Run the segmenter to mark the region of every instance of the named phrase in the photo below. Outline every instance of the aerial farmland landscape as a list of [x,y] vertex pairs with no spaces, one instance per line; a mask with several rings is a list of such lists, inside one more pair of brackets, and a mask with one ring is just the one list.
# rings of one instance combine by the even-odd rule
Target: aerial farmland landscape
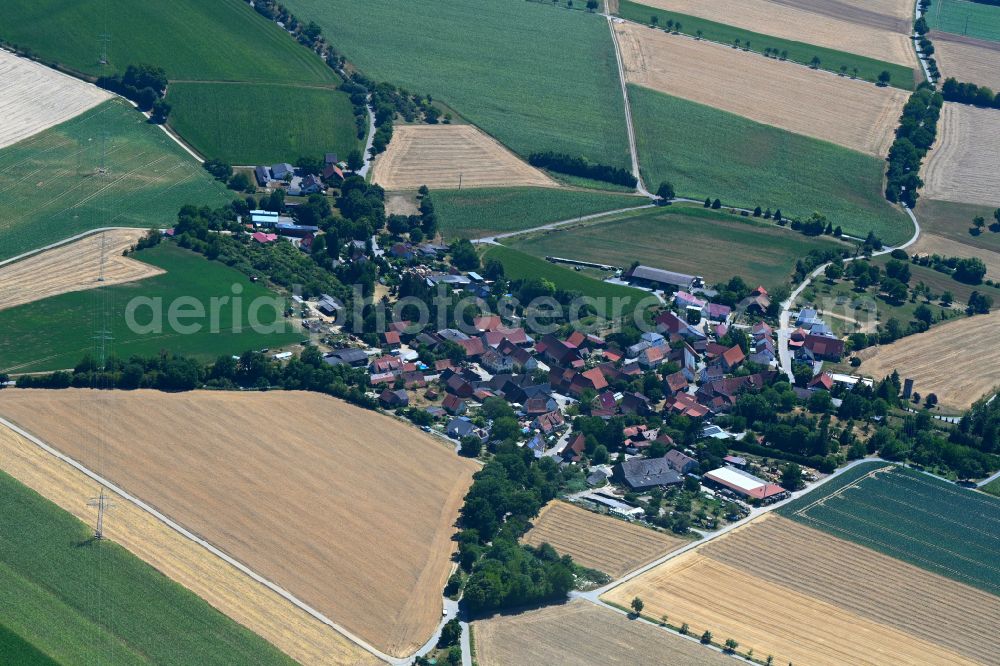
[[1000,0],[174,0],[10,0],[0,29],[0,664],[252,664],[469,666],[649,664],[991,665],[1000,663],[1000,231]]

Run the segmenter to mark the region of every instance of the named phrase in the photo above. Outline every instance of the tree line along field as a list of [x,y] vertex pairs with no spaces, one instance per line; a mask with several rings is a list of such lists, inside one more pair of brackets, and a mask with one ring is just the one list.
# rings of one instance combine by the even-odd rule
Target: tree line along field
[[623,615],[583,600],[574,600],[565,604],[509,615],[495,616],[472,624],[477,660],[481,666],[508,666],[512,664],[559,664],[563,666],[590,666],[597,664],[628,666],[636,664],[682,664],[686,666],[724,666],[732,663],[731,658],[705,648],[696,643],[649,624],[630,620]]
[[841,226],[845,234],[864,238],[871,230],[888,245],[900,244],[912,237],[913,227],[907,216],[884,199],[882,188],[884,160],[756,122],[730,113],[630,84],[629,93],[634,117],[639,158],[646,183],[672,182],[679,196],[720,198],[724,205],[780,209],[785,217],[809,218],[814,211],[823,214],[835,226]]
[[[193,202],[213,206],[223,205],[232,195],[219,183],[215,181],[172,140],[121,100],[110,100],[66,122],[0,151],[0,195],[5,203],[0,209],[0,259],[5,259],[91,229],[109,226],[165,227],[172,225],[180,206]],[[103,161],[106,173],[98,172]]]
[[648,199],[629,195],[561,188],[514,187],[441,190],[433,191],[432,195],[441,233],[447,238],[479,238],[495,234],[522,230],[602,212],[647,205]]
[[[627,168],[630,162],[616,62],[609,29],[603,17],[579,11],[567,11],[535,3],[454,0],[445,4],[424,0],[402,3],[389,0],[292,0],[286,5],[304,20],[317,21],[332,44],[366,75],[398,85],[412,92],[433,95],[524,158],[535,152],[551,151],[585,157],[593,162]],[[531,48],[516,48],[517,44],[531,44]]]
[[[251,349],[281,346],[301,341],[304,337],[286,321],[283,332],[257,333],[248,326],[251,302],[257,298],[274,298],[275,294],[238,271],[173,245],[164,244],[139,252],[131,256],[160,270],[162,274],[136,282],[62,294],[0,311],[0,330],[5,331],[0,341],[0,371],[47,371],[72,368],[87,354],[94,351],[98,317],[107,308],[112,337],[109,348],[121,359],[134,354],[154,355],[163,350],[209,361],[223,354],[238,354]],[[175,299],[188,296],[198,300],[208,314],[212,297],[232,297],[234,284],[242,288],[239,312],[242,331],[235,328],[232,301],[219,309],[219,332],[209,331],[207,314],[200,332],[185,334],[168,327],[167,309]],[[131,331],[124,317],[130,300],[137,297],[162,299],[163,330],[160,334]],[[266,326],[276,321],[273,307],[262,307],[259,312],[260,323]],[[140,307],[135,314],[137,324],[149,324],[153,318],[149,307]]]
[[170,118],[170,125],[200,153],[234,164],[254,165],[285,161],[294,162],[300,156],[318,156],[328,151],[345,156],[358,147],[353,109],[349,97],[343,92],[327,87],[291,86],[283,84],[182,82],[170,84],[169,101],[177,105]]
[[972,492],[931,476],[895,465],[873,464],[857,466],[821,488],[781,507],[778,513],[809,526],[860,544],[927,570],[994,594],[1000,593],[1000,570],[996,566],[996,553],[1000,543],[1000,499]]
[[904,91],[889,87],[881,87],[748,52],[725,45],[672,34],[622,21],[614,26],[628,82],[745,117],[751,120],[876,156],[886,157],[907,96]]
[[225,616],[112,541],[94,542],[92,528],[0,471],[0,494],[5,499],[0,524],[4,537],[0,542],[0,595],[5,611],[0,627],[0,654],[6,663],[31,664],[79,663],[126,664],[162,663],[185,664],[227,664],[231,663],[288,664],[295,663],[255,634]]
[[[452,569],[454,522],[477,465],[455,455],[452,448],[396,419],[373,413],[322,394],[292,391],[244,392],[206,391],[167,393],[140,390],[107,392],[69,389],[57,391],[7,390],[0,397],[0,413],[59,451],[107,474],[109,480],[162,511],[166,515],[382,651],[400,657],[412,653],[430,637],[441,621],[441,592]],[[409,460],[407,465],[374,464],[374,459]],[[279,415],[296,413],[294,428]],[[102,408],[115,416],[102,419]]]
[[[645,0],[642,4],[665,10],[694,16],[766,35],[859,55],[876,60],[902,65],[912,70],[918,63],[910,38],[913,15],[912,3],[908,0],[893,0],[876,4],[865,0],[847,0],[834,3],[817,0]],[[900,77],[899,82],[907,81],[905,77]]]
[[1000,41],[1000,6],[976,3],[968,0],[935,0],[926,15],[928,25],[934,30],[993,41]]
[[[913,67],[855,54],[834,48],[829,48],[791,39],[786,39],[674,11],[669,11],[626,0],[620,0],[617,16],[642,24],[649,24],[653,16],[657,17],[657,26],[665,30],[668,21],[681,22],[683,34],[697,36],[700,32],[703,39],[730,45],[738,39],[743,46],[749,43],[752,51],[760,53],[769,48],[778,53],[787,52],[787,60],[802,64],[810,64],[815,56],[820,59],[819,68],[840,73],[842,67],[846,67],[847,74],[869,82],[875,82],[883,71],[890,71],[890,85],[912,91],[916,84],[917,72]],[[806,30],[797,36],[807,40],[809,34]]]
[[511,247],[536,256],[555,256],[613,265],[626,268],[634,261],[659,268],[703,276],[711,285],[738,275],[751,284],[769,288],[788,282],[798,258],[805,256],[812,249],[847,247],[826,237],[807,237],[769,222],[682,204],[668,206],[626,214],[618,218],[581,224],[510,239],[508,243]]
[[[164,68],[171,82],[197,82],[219,91],[198,95],[189,91],[175,96],[171,85],[166,95],[179,119],[181,136],[197,121],[202,130],[192,141],[209,158],[224,157],[240,163],[251,163],[255,157],[265,156],[267,162],[295,161],[304,143],[310,148],[309,154],[316,156],[341,146],[357,147],[356,131],[347,94],[335,90],[341,79],[317,56],[240,0],[222,0],[210,3],[186,0],[168,3],[136,3],[125,0],[45,0],[41,2],[14,0],[0,29],[0,40],[30,51],[33,56],[90,77],[123,72],[129,64],[151,64]],[[298,89],[324,88],[331,108],[317,119],[316,93],[296,92],[286,89],[287,97],[281,100],[280,92],[262,88],[239,91],[216,84],[223,82],[283,84]],[[225,118],[213,118],[199,107],[207,101],[231,105],[229,112],[249,103],[237,119],[234,130],[228,129]],[[115,27],[108,45],[109,66],[99,65],[102,46],[100,35],[107,33],[110,20]],[[276,132],[279,119],[292,129]],[[295,141],[282,142],[290,134]],[[336,113],[336,122],[327,122]]]

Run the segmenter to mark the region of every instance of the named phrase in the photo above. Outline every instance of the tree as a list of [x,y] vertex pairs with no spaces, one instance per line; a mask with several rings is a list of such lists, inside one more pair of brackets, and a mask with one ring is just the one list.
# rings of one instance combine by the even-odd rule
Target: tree
[[920,304],[914,311],[914,316],[917,320],[929,325],[933,323],[934,319],[933,311],[925,304]]
[[710,644],[712,640],[712,635],[711,631],[707,630],[701,635],[700,642],[703,644]]
[[839,261],[835,261],[829,263],[824,270],[825,277],[832,282],[843,277],[843,265]]
[[753,212],[753,216],[756,217],[760,217],[762,214],[762,210],[760,206],[756,206]]
[[151,119],[154,123],[161,124],[165,123],[172,109],[172,105],[162,98],[153,103],[151,110]]
[[472,458],[477,457],[481,452],[483,444],[479,437],[473,435],[469,435],[460,439],[460,451],[461,455]]
[[820,58],[817,56],[813,56],[813,57],[810,62],[809,65],[812,69],[816,69],[820,67],[821,62]]
[[650,21],[651,25],[655,26],[658,25],[659,19],[658,15],[653,14],[655,15],[652,15]]
[[714,199],[711,205],[712,209],[720,209],[721,207],[721,202],[719,198],[715,198],[717,199]]
[[969,284],[980,284],[986,273],[986,267],[983,261],[976,257],[959,259],[955,267],[954,278],[961,282]]
[[452,264],[460,270],[467,271],[474,271],[480,269],[480,262],[479,257],[474,247],[468,239],[461,239],[452,245],[451,250],[452,260]]
[[780,208],[775,210],[774,216],[773,216],[775,221],[780,223],[782,219],[782,214]]
[[995,225],[1000,231],[1000,208],[997,208],[994,212]]
[[923,36],[928,32],[929,28],[925,19],[922,15],[921,17],[916,20],[914,24],[914,31],[919,35]]
[[663,203],[668,202],[675,198],[675,191],[672,183],[665,181],[660,183],[656,194],[662,204]]
[[803,386],[813,377],[813,371],[811,365],[802,363],[794,363],[792,369],[796,385]]
[[347,162],[347,166],[349,170],[356,172],[362,168],[364,164],[363,156],[360,150],[354,148],[348,155]]
[[458,618],[451,618],[442,628],[440,636],[436,647],[443,648],[458,644],[461,637],[462,629]]
[[982,231],[985,226],[985,218],[982,216],[976,216],[973,221],[974,226],[976,230],[976,233],[982,233]]
[[679,629],[679,633],[683,635],[687,635],[689,632],[689,624],[687,623],[683,623]]
[[707,208],[711,207],[712,203],[710,198],[706,197],[704,204],[704,207]]
[[803,486],[802,475],[802,471],[800,466],[794,463],[789,463],[782,468],[781,483],[782,487],[790,491],[797,490]]
[[933,409],[937,405],[938,401],[936,394],[931,393],[926,396],[925,401],[925,406],[929,409]]
[[878,84],[880,87],[884,87],[888,85],[891,79],[891,75],[889,71],[883,70],[878,76]]
[[255,191],[250,180],[250,179],[245,172],[236,172],[230,179],[228,183],[229,188],[236,191],[249,192]]
[[725,641],[724,648],[725,652],[729,653],[733,653],[737,648],[739,644],[736,640],[730,638]]
[[637,616],[641,615],[641,613],[644,607],[644,602],[639,597],[635,597],[632,601],[630,605],[635,615]]
[[203,168],[211,174],[215,179],[225,182],[232,176],[233,170],[231,165],[218,159],[212,159],[203,163]]
[[599,4],[597,0],[588,0],[586,6],[588,11],[593,12],[598,8]]
[[596,465],[605,464],[609,461],[609,455],[607,447],[603,444],[599,444],[594,451],[592,463]]

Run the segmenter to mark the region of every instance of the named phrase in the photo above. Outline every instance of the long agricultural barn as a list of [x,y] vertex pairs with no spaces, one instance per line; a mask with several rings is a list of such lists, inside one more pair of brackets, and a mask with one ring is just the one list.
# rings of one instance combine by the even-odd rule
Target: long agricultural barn
[[747,498],[770,502],[781,498],[788,492],[778,484],[768,483],[750,474],[729,466],[724,466],[706,473],[703,479],[730,490]]

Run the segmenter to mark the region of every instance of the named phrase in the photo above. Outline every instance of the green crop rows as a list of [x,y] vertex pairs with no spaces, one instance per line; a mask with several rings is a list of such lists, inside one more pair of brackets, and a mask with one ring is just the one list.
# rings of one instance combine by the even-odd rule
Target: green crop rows
[[982,39],[994,41],[1000,41],[1000,6],[987,5],[963,0],[933,0],[932,6],[927,15],[927,21],[932,29]]
[[1000,571],[996,566],[996,555],[1000,548],[1000,499],[974,492],[925,474],[898,466],[874,463],[853,468],[837,479],[779,509],[785,516],[939,574],[996,594],[1000,594]]

